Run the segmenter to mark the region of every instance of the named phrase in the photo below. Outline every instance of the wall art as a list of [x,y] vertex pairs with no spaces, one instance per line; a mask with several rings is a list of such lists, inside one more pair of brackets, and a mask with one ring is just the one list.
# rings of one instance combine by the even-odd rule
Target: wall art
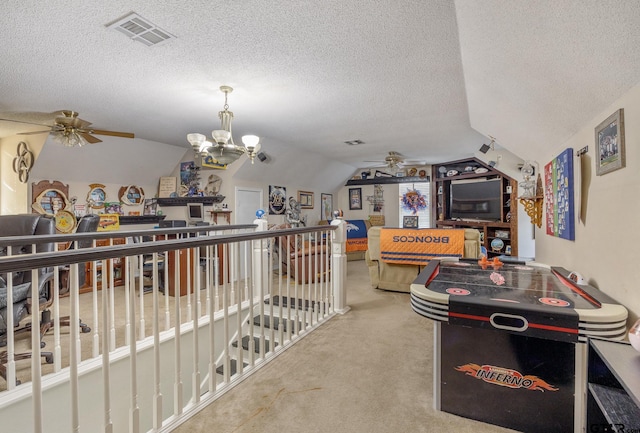
[[595,129],[596,148],[598,152],[596,162],[596,174],[599,176],[624,167],[626,166],[625,155],[624,114],[623,109],[619,109],[600,124]]
[[269,188],[269,214],[274,215],[284,215],[286,208],[286,187],[270,185]]
[[569,240],[575,240],[574,180],[573,161],[573,148],[568,148],[546,165],[544,169],[544,180],[545,188],[544,199],[546,215],[546,231],[548,235],[558,237]]

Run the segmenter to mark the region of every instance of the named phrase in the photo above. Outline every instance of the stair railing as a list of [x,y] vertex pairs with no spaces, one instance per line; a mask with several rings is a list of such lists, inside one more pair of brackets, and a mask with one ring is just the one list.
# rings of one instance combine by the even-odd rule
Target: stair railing
[[[256,371],[333,315],[347,310],[345,290],[340,258],[344,256],[345,224],[337,220],[336,225],[272,231],[259,221],[255,224],[264,230],[254,232],[255,225],[95,233],[29,238],[28,242],[75,242],[80,239],[92,239],[94,248],[0,258],[0,273],[27,272],[43,267],[54,267],[53,293],[54,363],[50,370],[42,371],[39,344],[32,345],[31,370],[15,356],[22,342],[12,340],[7,350],[8,378],[13,378],[0,393],[0,415],[7,431],[130,431],[168,431]],[[307,240],[310,236],[327,244],[307,265],[309,269],[321,269],[324,260],[326,274],[307,279],[284,275],[283,264],[292,269],[290,256],[274,265],[275,240],[285,236]],[[221,351],[238,331],[236,339],[241,348],[243,333],[249,337],[249,368],[242,368],[246,354],[238,349],[238,370],[218,382],[216,371]],[[89,322],[92,330],[85,335],[77,325],[60,333],[61,310],[69,310],[71,323]],[[58,271],[63,267],[69,267],[69,298],[60,298]],[[0,238],[0,246],[18,245],[26,239]],[[91,283],[80,292],[80,275],[90,275]],[[40,327],[41,318],[36,313],[32,317],[34,330]],[[252,312],[258,310],[260,329],[256,329]],[[133,237],[148,237],[146,242],[133,243]],[[97,240],[107,240],[108,246],[95,247]],[[252,347],[255,336],[259,342],[257,354]],[[120,246],[113,241],[123,237],[128,241]],[[218,326],[219,322],[227,322],[228,329]],[[232,294],[235,308],[229,308]],[[22,378],[22,385],[14,381],[16,377]],[[303,250],[313,245],[301,243]]]

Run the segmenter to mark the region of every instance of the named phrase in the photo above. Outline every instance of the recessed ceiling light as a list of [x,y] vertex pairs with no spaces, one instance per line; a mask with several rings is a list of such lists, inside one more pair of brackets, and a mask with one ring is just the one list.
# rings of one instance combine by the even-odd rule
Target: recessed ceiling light
[[346,143],[348,145],[359,145],[364,144],[364,141],[360,140],[349,140],[351,141],[347,141],[343,142]]

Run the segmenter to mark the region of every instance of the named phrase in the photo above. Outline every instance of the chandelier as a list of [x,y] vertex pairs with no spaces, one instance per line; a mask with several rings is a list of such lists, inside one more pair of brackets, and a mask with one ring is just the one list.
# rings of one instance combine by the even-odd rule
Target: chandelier
[[246,135],[241,138],[244,146],[236,145],[233,141],[231,126],[234,113],[228,110],[229,106],[227,100],[228,94],[232,92],[233,88],[229,86],[221,86],[220,89],[225,95],[225,100],[224,109],[218,113],[221,121],[221,129],[212,131],[213,143],[207,140],[205,135],[197,133],[191,133],[187,135],[187,139],[197,155],[203,158],[209,155],[220,164],[230,164],[234,162],[246,153],[253,165],[254,159],[260,149],[259,137],[254,135]]

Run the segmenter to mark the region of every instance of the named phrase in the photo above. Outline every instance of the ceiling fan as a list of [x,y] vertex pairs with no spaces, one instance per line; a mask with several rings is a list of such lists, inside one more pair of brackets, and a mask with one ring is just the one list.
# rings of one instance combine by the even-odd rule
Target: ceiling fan
[[385,167],[390,170],[398,170],[405,166],[416,165],[423,165],[426,163],[424,161],[414,160],[407,160],[398,152],[393,151],[389,151],[387,156],[383,160],[367,161],[364,162],[374,162],[379,164],[378,167]]
[[134,138],[134,134],[132,133],[95,129],[90,127],[91,123],[78,117],[78,113],[70,110],[61,110],[63,111],[53,113],[57,116],[53,120],[53,125],[49,125],[45,123],[38,123],[31,121],[16,119],[8,119],[0,118],[0,121],[5,121],[42,126],[50,128],[47,130],[21,132],[17,135],[25,135],[38,134],[46,132],[50,132],[55,140],[68,147],[81,146],[87,143],[97,143],[103,141],[93,135],[113,136],[127,138]]

